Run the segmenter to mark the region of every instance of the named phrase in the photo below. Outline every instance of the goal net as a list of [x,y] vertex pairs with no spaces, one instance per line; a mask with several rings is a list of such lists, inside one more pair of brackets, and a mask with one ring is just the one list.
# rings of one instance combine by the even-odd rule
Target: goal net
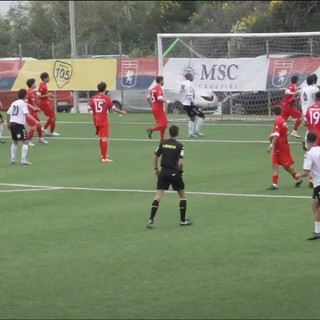
[[[163,74],[165,81],[164,92],[178,91],[186,73],[191,72],[194,76],[194,85],[196,93],[196,102],[202,107],[205,112],[210,114],[212,119],[224,119],[269,120],[271,115],[271,108],[279,103],[283,96],[284,89],[288,86],[292,75],[299,75],[299,86],[304,86],[306,78],[309,74],[316,73],[320,79],[320,32],[310,32],[306,33],[274,33],[246,34],[242,33],[234,34],[157,34],[159,74]],[[169,105],[168,112],[177,113],[181,112],[181,105],[178,100]],[[298,102],[297,107],[301,107]]]

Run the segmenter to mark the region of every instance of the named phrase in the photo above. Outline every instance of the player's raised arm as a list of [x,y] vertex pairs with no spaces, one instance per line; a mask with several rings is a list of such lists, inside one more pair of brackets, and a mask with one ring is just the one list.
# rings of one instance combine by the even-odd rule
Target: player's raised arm
[[119,113],[123,115],[126,115],[127,113],[128,112],[118,109],[120,108],[115,107],[115,105],[113,105],[112,109],[114,112]]

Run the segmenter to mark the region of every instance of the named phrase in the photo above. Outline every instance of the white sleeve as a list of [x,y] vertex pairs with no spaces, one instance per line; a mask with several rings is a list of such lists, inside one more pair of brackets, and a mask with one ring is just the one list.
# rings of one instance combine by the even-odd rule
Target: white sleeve
[[304,159],[303,170],[311,171],[312,165],[312,158],[310,152],[308,153],[306,153]]
[[187,96],[192,103],[194,103],[194,88],[192,84],[190,83],[187,88]]
[[11,115],[12,111],[12,107],[11,105],[7,112],[8,115]]
[[313,93],[315,94],[320,91],[320,89],[319,88],[315,86],[313,89]]
[[23,107],[23,112],[24,114],[28,114],[29,112],[27,104],[26,103]]

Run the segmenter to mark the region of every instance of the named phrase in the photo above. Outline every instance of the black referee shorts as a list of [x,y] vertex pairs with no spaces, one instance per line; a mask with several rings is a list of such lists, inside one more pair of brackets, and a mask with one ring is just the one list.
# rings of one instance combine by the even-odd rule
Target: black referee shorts
[[320,205],[320,186],[316,186],[318,187],[315,187],[313,192],[313,196],[312,198],[316,200],[317,200],[317,201]]
[[196,116],[200,117],[204,119],[205,117],[204,113],[196,106],[194,105],[189,106],[185,105],[183,105],[183,109],[187,114],[193,122]]
[[13,142],[14,141],[24,141],[28,140],[27,132],[24,125],[16,123],[10,123],[10,129]]
[[174,170],[162,169],[159,174],[158,177],[157,186],[157,190],[168,190],[171,184],[173,190],[178,191],[183,190],[185,189],[185,185],[181,174]]

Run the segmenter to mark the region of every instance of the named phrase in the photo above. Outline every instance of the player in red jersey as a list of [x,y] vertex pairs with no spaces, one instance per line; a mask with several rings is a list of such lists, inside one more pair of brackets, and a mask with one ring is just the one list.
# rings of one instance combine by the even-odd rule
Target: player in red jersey
[[[48,118],[46,123],[44,127],[44,130],[47,135],[55,136],[59,136],[60,134],[56,132],[55,133],[56,121],[55,110],[53,105],[51,101],[50,100],[52,97],[50,93],[48,91],[47,84],[50,80],[49,73],[45,72],[40,75],[40,77],[42,81],[39,86],[38,90],[39,106],[40,108]],[[50,131],[48,131],[49,126],[50,127]]]
[[282,114],[281,114],[285,121],[290,117],[296,119],[294,126],[294,128],[291,133],[290,135],[296,138],[301,138],[298,133],[298,129],[302,122],[302,116],[300,112],[294,107],[295,103],[298,99],[299,98],[297,85],[299,79],[298,76],[292,76],[291,79],[291,83],[285,91],[285,95],[282,101],[280,102]]
[[153,127],[147,129],[148,136],[151,140],[153,131],[160,131],[160,136],[161,140],[165,140],[165,133],[167,126],[168,122],[167,117],[165,111],[165,103],[169,103],[169,101],[165,101],[162,87],[164,83],[164,79],[163,76],[156,76],[156,85],[150,91],[147,100],[151,106],[154,117],[157,123],[157,125]]
[[275,116],[274,131],[269,137],[271,143],[268,149],[268,153],[272,153],[272,162],[273,172],[272,181],[272,185],[268,190],[277,190],[278,188],[279,165],[283,166],[283,167],[296,181],[295,187],[298,187],[302,184],[303,180],[296,177],[296,173],[292,166],[295,163],[292,157],[288,140],[288,130],[287,125],[285,119],[281,115],[281,108],[277,106],[273,110]]
[[[39,122],[41,122],[40,118],[38,112],[39,114],[40,109],[37,107],[36,102],[35,94],[34,90],[36,89],[36,80],[32,78],[26,81],[26,83],[28,88],[27,93],[27,98],[29,113],[33,118]],[[32,118],[27,118],[26,122],[29,126],[28,138],[29,140],[29,146],[34,146],[33,142],[32,144],[32,139],[36,129],[39,137],[39,142],[44,144],[48,144],[48,142],[47,141],[43,139],[41,126],[36,127],[36,122],[31,119]]]
[[126,115],[127,113],[115,107],[111,98],[106,95],[107,84],[104,82],[100,82],[97,86],[99,93],[91,98],[89,105],[93,112],[93,121],[96,128],[96,134],[100,137],[100,141],[101,163],[109,163],[114,162],[108,156],[108,146],[109,130],[108,111],[112,109],[114,111],[123,115]]

